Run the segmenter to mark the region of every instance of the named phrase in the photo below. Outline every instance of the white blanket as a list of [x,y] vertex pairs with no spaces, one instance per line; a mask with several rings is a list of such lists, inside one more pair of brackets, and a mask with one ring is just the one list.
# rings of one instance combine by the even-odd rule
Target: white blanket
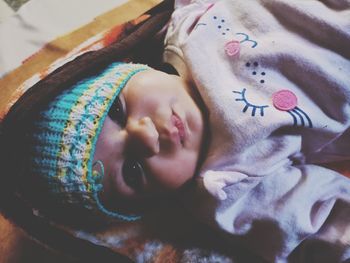
[[189,209],[197,218],[229,235],[231,239],[243,243],[253,251],[271,262],[286,262],[295,250],[308,252],[296,262],[310,262],[310,254],[314,257],[313,247],[322,245],[327,248],[317,252],[322,260],[329,260],[330,254],[333,262],[350,259],[350,179],[323,166],[328,162],[350,159],[350,1],[310,1],[264,0],[248,1],[244,0],[194,1],[178,0],[169,26],[166,42],[165,60],[174,65],[181,74],[195,83],[209,111],[209,122],[211,137],[208,153],[197,178],[197,188],[195,192],[189,192],[184,199]]

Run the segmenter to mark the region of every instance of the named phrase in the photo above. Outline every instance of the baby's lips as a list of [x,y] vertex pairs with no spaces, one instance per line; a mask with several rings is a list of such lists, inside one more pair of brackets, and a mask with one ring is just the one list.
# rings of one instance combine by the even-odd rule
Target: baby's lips
[[225,45],[225,51],[228,56],[236,58],[237,57],[239,57],[240,51],[240,42],[236,40],[234,40],[227,42]]

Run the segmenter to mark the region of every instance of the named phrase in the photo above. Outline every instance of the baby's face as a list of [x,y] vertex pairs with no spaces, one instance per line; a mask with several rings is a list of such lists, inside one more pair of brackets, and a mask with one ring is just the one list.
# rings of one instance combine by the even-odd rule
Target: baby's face
[[[188,86],[180,77],[153,70],[148,70],[136,74],[130,79],[113,105],[105,121],[97,141],[94,161],[102,161],[104,168],[103,190],[102,194],[103,198],[108,200],[119,197],[136,199],[176,190],[186,182],[193,177],[199,158],[203,138],[204,122],[201,111],[190,95]],[[98,165],[94,165],[94,169],[99,170]]]

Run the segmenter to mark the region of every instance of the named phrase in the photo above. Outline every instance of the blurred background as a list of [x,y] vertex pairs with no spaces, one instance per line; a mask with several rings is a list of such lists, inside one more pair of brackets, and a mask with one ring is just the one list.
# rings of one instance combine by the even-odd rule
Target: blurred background
[[28,1],[30,0],[0,0],[6,2],[10,8],[14,10],[15,11],[17,11],[20,7],[22,5]]
[[23,4],[29,1],[30,0],[0,0],[0,22],[7,18],[9,16],[16,12]]
[[[62,255],[57,252],[38,244],[38,243],[27,236],[20,228],[16,227],[0,214],[0,263],[31,263],[35,262],[39,263],[43,262],[58,263],[65,263],[76,262],[75,260]],[[19,8],[30,0],[0,0],[0,24],[19,10]]]
[[[0,263],[16,263],[39,262],[69,262],[56,253],[36,244],[37,243],[33,241],[26,236],[23,231],[15,227],[0,214]],[[0,23],[8,17],[15,13],[23,4],[30,0],[0,0]]]

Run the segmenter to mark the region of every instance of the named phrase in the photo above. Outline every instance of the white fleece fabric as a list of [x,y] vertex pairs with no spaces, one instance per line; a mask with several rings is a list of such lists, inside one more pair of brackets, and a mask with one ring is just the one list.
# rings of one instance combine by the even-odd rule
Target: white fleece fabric
[[270,262],[311,262],[310,257],[317,257],[325,262],[341,262],[350,259],[350,179],[332,170],[322,167],[324,163],[350,159],[350,2],[343,0],[292,0],[238,0],[200,1],[180,0],[175,2],[175,9],[166,34],[164,60],[174,66],[182,76],[193,81],[208,108],[211,139],[206,158],[196,178],[197,188],[184,196],[186,206],[202,221],[226,232],[231,240],[240,241],[250,249]]

